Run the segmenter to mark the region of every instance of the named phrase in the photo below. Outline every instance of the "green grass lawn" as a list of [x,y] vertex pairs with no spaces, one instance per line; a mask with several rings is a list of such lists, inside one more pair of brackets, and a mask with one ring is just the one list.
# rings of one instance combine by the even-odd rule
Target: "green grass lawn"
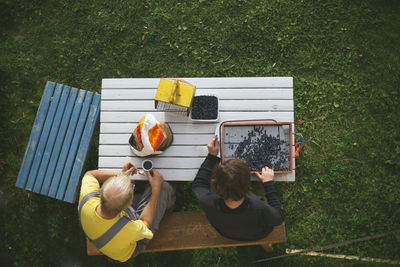
[[[131,266],[250,266],[254,260],[284,254],[285,249],[312,248],[385,232],[399,228],[400,220],[400,88],[400,2],[395,0],[318,1],[290,0],[142,1],[37,1],[1,0],[0,5],[0,109],[0,176],[0,261],[3,266],[74,266],[108,265],[104,257],[87,257],[83,234],[78,223],[76,206],[21,190],[14,186],[45,83],[49,80],[100,93],[101,78],[293,76],[294,80],[295,114],[295,132],[304,136],[305,145],[296,164],[296,183],[276,183],[286,212],[287,243],[276,245],[274,254],[268,254],[259,247],[248,247],[148,254],[140,255]],[[381,239],[359,243],[327,251],[331,253],[396,260],[400,260],[400,235],[392,235]],[[295,256],[268,263],[277,266],[380,266],[384,264],[305,256]],[[189,183],[179,185],[178,209],[185,210],[197,208]],[[98,132],[90,152],[87,169],[97,168]]]

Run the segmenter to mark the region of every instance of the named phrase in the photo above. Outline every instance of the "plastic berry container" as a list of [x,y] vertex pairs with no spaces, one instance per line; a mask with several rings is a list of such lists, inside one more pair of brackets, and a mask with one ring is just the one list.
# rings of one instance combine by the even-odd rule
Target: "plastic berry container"
[[191,109],[190,115],[190,119],[194,122],[217,122],[219,119],[219,101],[217,96],[213,95],[197,95],[199,96],[194,96]]

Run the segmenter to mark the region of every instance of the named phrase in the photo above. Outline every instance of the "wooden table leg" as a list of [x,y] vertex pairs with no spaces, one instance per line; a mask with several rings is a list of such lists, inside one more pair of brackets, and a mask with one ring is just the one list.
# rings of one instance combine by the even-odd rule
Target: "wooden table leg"
[[264,243],[266,244],[261,245],[264,249],[266,251],[270,253],[274,252],[273,251],[273,249],[272,244],[268,243]]

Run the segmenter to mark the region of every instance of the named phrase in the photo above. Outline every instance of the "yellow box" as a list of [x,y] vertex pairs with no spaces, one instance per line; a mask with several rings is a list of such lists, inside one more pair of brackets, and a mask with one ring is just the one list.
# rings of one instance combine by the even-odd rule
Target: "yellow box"
[[[155,98],[155,108],[159,107],[159,102],[162,102],[174,105],[181,106],[185,112],[186,110],[187,114],[189,114],[195,92],[195,86],[183,80],[175,79],[166,79],[162,78],[160,81],[157,92]],[[169,108],[164,108],[165,111],[172,110]],[[167,105],[161,105],[164,107]],[[170,107],[170,105],[167,106]]]

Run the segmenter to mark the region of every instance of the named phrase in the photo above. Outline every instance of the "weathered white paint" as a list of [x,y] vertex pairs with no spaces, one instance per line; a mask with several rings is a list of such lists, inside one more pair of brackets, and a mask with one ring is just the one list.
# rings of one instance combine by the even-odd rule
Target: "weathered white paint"
[[[210,94],[218,96],[221,100],[233,100],[237,99],[240,100],[245,99],[249,100],[254,99],[260,99],[260,93],[264,97],[271,100],[287,99],[292,100],[293,98],[292,89],[284,88],[277,89],[277,88],[269,89],[271,88],[267,88],[249,89],[243,88],[229,89],[223,88],[218,90],[214,89],[196,89],[196,94],[200,95],[201,94],[210,95]],[[102,89],[102,98],[109,100],[125,100],[129,99],[142,100],[154,99],[156,92],[156,88],[152,88],[148,89]],[[245,89],[246,94],[242,94]]]
[[[214,89],[223,88],[278,88],[293,88],[293,77],[232,77],[228,78],[222,77],[214,77],[210,78],[177,78],[182,79],[196,86],[196,88],[210,88]],[[119,79],[102,79],[102,89],[111,88],[117,88],[121,89],[126,88],[136,88],[140,89],[153,88],[157,88],[160,80],[159,78],[123,78]]]
[[[152,113],[158,119],[168,122],[174,134],[174,140],[172,146],[159,156],[151,157],[155,166],[164,176],[165,180],[188,181],[193,180],[207,152],[206,145],[214,135],[218,123],[193,123],[188,117],[172,112],[163,112],[154,109],[154,98],[160,78],[141,78],[139,79],[103,79],[102,86],[102,99],[100,121],[99,169],[119,170],[126,161],[133,160],[139,167],[143,159],[135,156],[130,150],[128,142],[131,133],[141,118],[147,113]],[[228,120],[249,119],[272,119],[282,122],[291,122],[294,129],[293,79],[289,77],[258,77],[248,78],[182,78],[196,86],[196,95],[211,94],[218,96],[220,109],[219,122]],[[276,174],[276,181],[295,181],[295,172],[288,174]],[[136,174],[131,178],[142,180],[147,178]],[[292,135],[293,146],[292,151],[294,156],[294,135]]]

